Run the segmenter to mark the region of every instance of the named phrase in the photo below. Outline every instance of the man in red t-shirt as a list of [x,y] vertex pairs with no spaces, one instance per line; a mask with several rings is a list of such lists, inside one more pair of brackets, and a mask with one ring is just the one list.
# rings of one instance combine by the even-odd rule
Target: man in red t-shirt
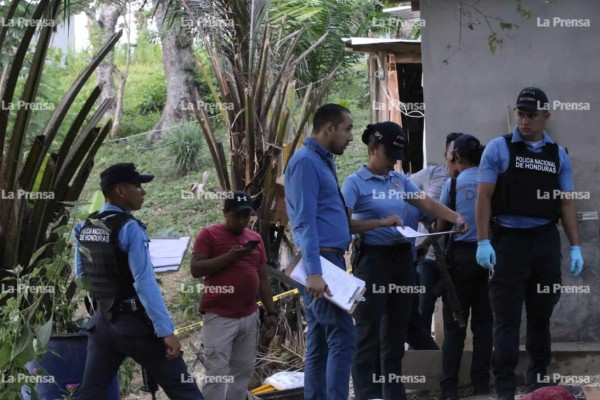
[[246,192],[232,192],[224,202],[224,213],[225,223],[203,228],[195,240],[191,264],[192,277],[204,277],[202,297],[200,303],[200,311],[204,314],[203,339],[206,372],[203,393],[207,400],[245,400],[256,357],[256,347],[259,330],[258,308],[256,302],[259,295],[267,313],[265,324],[269,329],[277,324],[277,316],[272,297],[270,282],[265,264],[267,259],[263,242],[260,235],[246,228],[253,210],[252,199]]

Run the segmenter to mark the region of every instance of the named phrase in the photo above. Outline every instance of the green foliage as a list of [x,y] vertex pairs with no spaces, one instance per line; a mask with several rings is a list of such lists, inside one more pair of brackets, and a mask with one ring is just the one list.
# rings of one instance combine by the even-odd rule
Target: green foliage
[[[162,59],[162,52],[157,34],[146,29],[144,29],[139,32],[136,45],[135,46],[132,59],[132,64],[155,64],[158,62],[162,65],[161,61]],[[117,53],[117,60],[124,63],[125,56],[125,52],[123,51]]]
[[138,372],[139,368],[136,362],[130,357],[126,357],[122,363],[119,369],[119,380],[120,392],[121,396],[127,396],[134,376],[136,372]]
[[[31,393],[35,382],[35,375],[41,375],[44,371],[35,371],[32,375],[25,367],[26,363],[40,358],[44,353],[52,332],[66,332],[72,325],[72,321],[77,305],[67,293],[72,280],[71,269],[68,261],[70,257],[70,247],[68,242],[69,227],[61,226],[53,231],[57,240],[42,247],[34,253],[27,269],[20,266],[8,271],[8,276],[1,281],[3,291],[0,291],[0,318],[4,322],[0,327],[0,373],[4,378],[0,383],[0,390],[3,399],[20,399],[19,394],[23,385],[28,386]],[[53,258],[46,258],[51,253]],[[51,316],[46,321],[46,315]],[[11,377],[16,381],[11,383]],[[22,378],[27,375],[31,378]]]
[[201,154],[204,144],[204,138],[197,123],[190,123],[174,128],[171,132],[172,143],[170,147],[173,160],[174,167],[177,174],[184,175],[193,171],[198,171],[201,165]]
[[143,98],[138,105],[137,110],[141,115],[149,115],[147,114],[162,112],[166,99],[167,95],[166,88],[164,81],[160,81],[153,85],[142,85],[145,89]]
[[191,277],[181,284],[180,289],[170,303],[170,309],[177,315],[177,319],[183,321],[189,321],[198,316],[198,305],[202,295],[202,285],[198,279]]
[[360,57],[356,53],[346,52],[342,38],[352,36],[366,36],[373,17],[383,15],[372,1],[364,0],[273,0],[269,12],[269,18],[271,22],[288,34],[302,28],[306,29],[306,33],[302,38],[297,50],[298,54],[308,49],[318,38],[327,33],[326,40],[307,56],[296,73],[300,83],[299,88],[311,82],[317,82],[335,68],[340,66],[339,75],[345,75],[349,66],[355,62]]

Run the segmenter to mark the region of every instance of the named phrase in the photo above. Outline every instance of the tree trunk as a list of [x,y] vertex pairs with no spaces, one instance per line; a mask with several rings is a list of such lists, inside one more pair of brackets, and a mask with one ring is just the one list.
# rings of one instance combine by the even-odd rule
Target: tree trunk
[[129,72],[131,60],[131,22],[128,18],[130,14],[130,8],[126,9],[127,13],[125,17],[125,24],[127,44],[126,47],[126,55],[125,70],[122,74],[115,65],[115,72],[119,78],[119,83],[117,93],[117,99],[114,111],[114,122],[109,137],[114,138],[118,136],[120,131],[123,111],[123,104],[125,88]]
[[195,84],[196,77],[195,57],[193,51],[193,39],[189,28],[182,26],[178,19],[167,16],[167,6],[166,2],[160,2],[156,10],[156,21],[161,37],[161,43],[167,92],[167,97],[161,118],[154,127],[154,131],[147,139],[154,141],[160,138],[161,130],[189,121],[193,118],[193,112],[188,105],[192,98],[193,88],[199,86]]
[[[99,16],[96,17],[95,10],[88,8],[84,10],[90,21],[90,36],[93,49],[97,50],[103,46],[112,36],[115,32],[118,19],[124,12],[124,6],[110,1],[107,1],[101,4]],[[108,54],[95,71],[97,84],[101,87],[102,91],[99,99],[100,103],[107,99],[115,96],[115,84],[113,76],[113,70],[116,66],[114,64],[114,52]],[[107,114],[110,115],[114,113],[114,104]],[[98,29],[97,34],[94,34],[93,29]]]

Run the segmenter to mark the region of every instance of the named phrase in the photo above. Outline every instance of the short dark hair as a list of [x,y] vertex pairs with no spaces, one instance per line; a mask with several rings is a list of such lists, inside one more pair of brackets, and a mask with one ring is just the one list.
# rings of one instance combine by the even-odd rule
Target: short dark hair
[[109,199],[113,198],[115,185],[112,185],[101,189],[103,195],[105,199]]
[[313,133],[319,132],[323,127],[326,123],[331,122],[337,127],[344,119],[344,113],[351,114],[350,110],[345,107],[338,104],[331,103],[320,106],[316,111],[314,115],[313,122]]
[[454,133],[449,133],[446,137],[445,145],[445,149],[448,150],[448,148],[451,142],[455,141],[459,136],[463,135],[463,133],[452,132]]

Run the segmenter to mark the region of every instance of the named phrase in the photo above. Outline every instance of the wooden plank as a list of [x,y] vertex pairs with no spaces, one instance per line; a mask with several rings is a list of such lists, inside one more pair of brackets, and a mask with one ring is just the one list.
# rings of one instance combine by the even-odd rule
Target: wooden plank
[[390,112],[389,113],[389,120],[402,126],[402,122],[399,102],[400,100],[398,77],[398,73],[396,67],[396,60],[394,54],[387,54],[387,85],[388,96],[387,101]]
[[376,109],[378,101],[377,94],[377,87],[378,83],[375,75],[377,70],[376,65],[376,55],[370,54],[368,61],[368,70],[369,86],[369,90],[371,102],[371,113],[370,115],[371,123],[375,123],[377,119],[377,113]]

